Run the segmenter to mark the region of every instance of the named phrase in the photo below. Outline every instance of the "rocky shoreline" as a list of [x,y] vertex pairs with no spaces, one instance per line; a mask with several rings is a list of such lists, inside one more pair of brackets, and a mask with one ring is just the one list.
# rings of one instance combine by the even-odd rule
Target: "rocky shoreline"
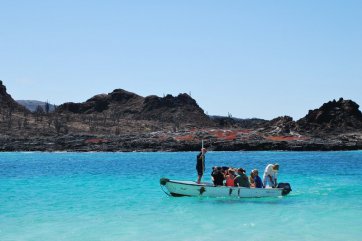
[[[31,151],[54,152],[58,151],[75,152],[167,152],[190,151],[199,151],[201,141],[197,140],[177,140],[177,136],[157,136],[148,134],[140,136],[139,135],[111,136],[68,135],[54,137],[15,138],[0,138],[0,152],[23,151]],[[204,139],[205,146],[211,151],[307,151],[337,151],[358,150],[362,149],[362,138],[340,140],[344,138],[326,139],[314,138],[306,140],[287,140],[288,136],[283,138],[287,139],[275,141],[269,140],[231,140],[208,138]]]

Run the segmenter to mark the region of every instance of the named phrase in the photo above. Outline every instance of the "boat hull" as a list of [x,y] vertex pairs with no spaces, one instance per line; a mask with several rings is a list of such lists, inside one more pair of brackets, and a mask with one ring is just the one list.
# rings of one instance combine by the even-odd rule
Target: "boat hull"
[[170,180],[166,178],[162,178],[160,181],[161,185],[165,186],[171,195],[176,197],[185,196],[194,196],[217,197],[234,197],[243,198],[266,197],[275,197],[287,195],[290,191],[286,192],[284,188],[255,188],[235,187],[219,186],[215,186],[210,183],[204,183],[198,184],[192,181],[186,181]]

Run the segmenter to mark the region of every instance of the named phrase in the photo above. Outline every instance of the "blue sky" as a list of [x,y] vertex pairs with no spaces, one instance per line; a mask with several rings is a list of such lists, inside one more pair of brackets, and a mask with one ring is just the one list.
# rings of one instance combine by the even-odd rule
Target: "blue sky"
[[150,1],[8,1],[0,1],[0,77],[14,99],[35,99],[60,104],[64,102],[82,102],[99,93],[108,93],[117,88],[125,89],[143,96],[154,95],[189,93],[209,115],[227,115],[229,111],[234,117],[245,118],[255,117],[269,119],[283,115],[289,115],[296,119],[303,117],[311,109],[318,108],[322,103],[341,97],[354,100],[362,106],[362,1],[217,1]]

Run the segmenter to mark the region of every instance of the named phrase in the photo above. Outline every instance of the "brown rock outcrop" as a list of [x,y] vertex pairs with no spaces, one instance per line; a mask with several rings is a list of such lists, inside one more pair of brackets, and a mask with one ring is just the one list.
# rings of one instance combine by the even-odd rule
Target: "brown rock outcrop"
[[198,126],[210,126],[215,125],[198,105],[195,100],[186,94],[180,94],[177,96],[168,95],[164,97],[152,96],[143,97],[121,89],[117,89],[112,92],[113,93],[96,95],[83,103],[65,103],[57,108],[58,113],[88,114],[105,112],[112,115],[116,115],[127,119],[148,120],[187,125],[188,124]]
[[184,93],[177,96],[168,95],[162,98],[155,96],[149,96],[145,98],[140,115],[141,119],[155,120],[159,120],[164,122],[168,122],[188,124],[196,124],[199,126],[209,126],[214,124],[210,119],[198,105],[195,100],[188,95]]
[[338,101],[334,100],[324,104],[319,108],[314,110],[310,110],[308,114],[303,118],[297,121],[298,129],[302,131],[305,131],[313,133],[339,133],[348,131],[361,130],[362,128],[362,114],[359,109],[359,105],[351,100],[345,100],[341,97]]
[[107,110],[111,108],[118,112],[122,112],[127,113],[128,110],[133,110],[131,112],[135,111],[139,111],[142,105],[144,98],[140,96],[130,92],[121,89],[117,89],[112,92],[108,94],[100,94],[93,97],[82,103],[75,103],[71,102],[60,105],[57,109],[58,113],[68,112],[78,114],[88,114],[96,112],[102,112]]
[[262,126],[265,128],[264,131],[265,132],[270,135],[288,135],[292,133],[296,128],[296,124],[292,117],[288,116],[282,116],[273,119],[263,124]]

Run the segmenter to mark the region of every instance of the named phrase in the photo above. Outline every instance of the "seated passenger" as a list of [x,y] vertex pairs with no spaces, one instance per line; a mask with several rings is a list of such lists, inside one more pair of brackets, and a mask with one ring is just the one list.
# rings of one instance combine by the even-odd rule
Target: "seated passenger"
[[235,172],[233,170],[229,169],[228,174],[226,178],[226,186],[233,186],[231,187],[235,186],[234,182],[235,176]]
[[253,170],[250,174],[249,180],[250,186],[250,187],[254,188],[255,187],[254,176]]
[[223,175],[221,167],[215,167],[215,168],[211,175],[212,177],[213,182],[215,186],[222,186],[223,184],[224,179],[225,181],[224,175]]
[[249,189],[250,185],[247,175],[244,173],[246,172],[243,168],[239,168],[238,171],[238,175],[235,179],[234,182],[235,180],[235,186],[244,187],[248,187]]
[[216,172],[218,167],[217,166],[213,166],[212,168],[211,177],[214,173],[215,172]]
[[258,170],[256,169],[255,168],[252,172],[254,177],[254,184],[255,188],[262,188],[263,186],[263,184],[261,179],[258,174]]

